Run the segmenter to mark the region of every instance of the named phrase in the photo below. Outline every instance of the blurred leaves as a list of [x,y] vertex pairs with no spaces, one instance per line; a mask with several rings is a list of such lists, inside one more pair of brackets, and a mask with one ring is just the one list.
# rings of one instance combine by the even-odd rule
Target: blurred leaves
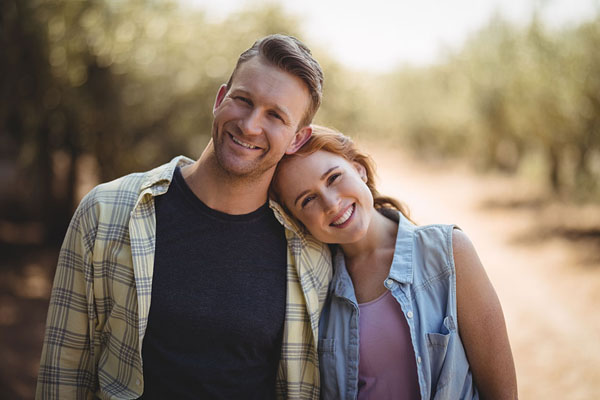
[[380,81],[379,98],[386,100],[377,104],[386,110],[376,110],[377,117],[371,125],[385,135],[392,131],[396,138],[422,154],[464,157],[474,161],[479,168],[494,169],[514,173],[533,164],[537,172],[554,192],[568,198],[600,198],[600,66],[600,13],[578,26],[551,31],[537,15],[525,27],[515,26],[498,15],[493,16],[487,25],[473,34],[461,49],[448,55],[446,61],[431,67],[396,71]]
[[[181,8],[176,1],[135,1],[9,0],[2,3],[2,111],[0,115],[0,138],[2,145],[2,178],[16,186],[16,192],[5,190],[0,195],[4,219],[42,219],[48,228],[48,238],[60,239],[78,197],[77,187],[82,175],[94,172],[98,181],[106,181],[129,172],[151,168],[179,154],[197,157],[209,139],[214,97],[220,84],[226,82],[240,53],[260,37],[270,33],[281,32],[298,35],[295,30],[296,22],[274,5],[259,11],[243,11],[218,24],[207,21],[203,13]],[[81,171],[81,164],[88,165],[88,171]]]
[[[151,168],[181,153],[197,158],[209,139],[213,101],[219,85],[227,80],[240,53],[265,34],[280,32],[302,37],[298,20],[272,5],[240,11],[221,21],[209,20],[201,10],[184,9],[176,0],[92,0],[4,0],[0,6],[0,83],[0,166],[2,219],[41,220],[47,227],[47,239],[59,239],[86,183],[109,180],[130,172]],[[449,53],[442,63],[422,68],[401,67],[389,74],[358,73],[330,58],[327,50],[307,42],[325,70],[324,101],[315,121],[357,135],[394,140],[422,155],[466,157],[480,167],[515,173],[534,165],[555,192],[572,196],[594,196],[600,192],[600,15],[578,26],[552,31],[536,16],[527,26],[516,26],[496,15],[460,49]]]

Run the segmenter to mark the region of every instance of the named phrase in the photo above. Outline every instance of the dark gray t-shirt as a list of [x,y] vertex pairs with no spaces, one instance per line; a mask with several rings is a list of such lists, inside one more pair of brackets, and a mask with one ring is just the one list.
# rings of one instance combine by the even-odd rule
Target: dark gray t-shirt
[[157,228],[155,260],[149,320],[143,343],[142,354],[144,374],[144,399],[158,398],[197,399],[269,399],[275,397],[275,380],[280,355],[285,313],[287,248],[284,230],[267,204],[246,215],[229,215],[209,208],[194,195],[177,169],[167,194],[155,198]]

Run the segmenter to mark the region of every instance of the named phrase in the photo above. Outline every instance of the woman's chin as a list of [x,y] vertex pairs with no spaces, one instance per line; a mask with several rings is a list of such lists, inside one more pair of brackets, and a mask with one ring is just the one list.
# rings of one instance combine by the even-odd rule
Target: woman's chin
[[343,232],[345,231],[335,232],[322,232],[317,235],[313,234],[316,239],[324,243],[329,244],[350,244],[358,242],[367,235],[367,229],[361,229]]

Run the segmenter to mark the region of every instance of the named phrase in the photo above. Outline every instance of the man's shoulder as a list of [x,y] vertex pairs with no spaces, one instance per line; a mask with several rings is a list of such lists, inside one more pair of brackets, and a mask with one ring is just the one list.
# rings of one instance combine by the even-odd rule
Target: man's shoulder
[[133,209],[139,196],[139,188],[144,178],[145,173],[132,173],[109,182],[100,184],[93,188],[89,193],[84,196],[76,210],[72,220],[73,227],[78,227],[86,232],[91,230],[95,230],[97,226],[106,224],[113,225],[126,225],[129,218],[130,211]]
[[91,197],[92,202],[101,203],[106,203],[123,206],[134,205],[138,197],[144,190],[159,186],[164,189],[168,187],[176,167],[185,165],[193,162],[188,158],[183,156],[179,156],[174,158],[169,162],[147,171],[131,173],[108,182],[97,185],[86,197]]
[[133,196],[136,197],[139,193],[142,185],[148,172],[136,172],[118,178],[111,181],[99,184],[89,194],[98,202],[109,201],[116,197],[125,198]]
[[192,161],[186,157],[179,156],[167,163],[148,171],[131,173],[108,182],[100,184],[93,188],[82,200],[78,208],[80,212],[88,213],[92,209],[97,214],[103,210],[120,211],[132,210],[135,206],[140,196],[147,190],[150,195],[155,195],[166,191],[169,185],[176,167],[188,164]]
[[129,174],[118,178],[114,180],[100,184],[93,188],[82,200],[80,204],[80,208],[90,209],[90,207],[97,208],[102,208],[106,206],[124,208],[128,207],[132,208],[137,200],[143,182],[146,174],[145,172],[138,172]]

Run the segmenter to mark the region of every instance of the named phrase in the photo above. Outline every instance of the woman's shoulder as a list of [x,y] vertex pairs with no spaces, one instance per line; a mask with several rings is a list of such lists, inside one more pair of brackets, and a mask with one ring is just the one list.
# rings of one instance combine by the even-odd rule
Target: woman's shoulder
[[437,249],[448,256],[452,254],[454,231],[460,231],[460,229],[457,225],[451,224],[428,224],[426,225],[413,225],[412,229],[414,233],[414,237],[415,245],[418,247],[424,248],[430,251]]
[[455,275],[456,271],[455,260],[455,246],[462,250],[469,238],[460,230],[459,227],[453,224],[439,224],[417,225],[413,225],[407,229],[412,231],[412,241],[411,256],[416,280],[427,282],[438,279]]

